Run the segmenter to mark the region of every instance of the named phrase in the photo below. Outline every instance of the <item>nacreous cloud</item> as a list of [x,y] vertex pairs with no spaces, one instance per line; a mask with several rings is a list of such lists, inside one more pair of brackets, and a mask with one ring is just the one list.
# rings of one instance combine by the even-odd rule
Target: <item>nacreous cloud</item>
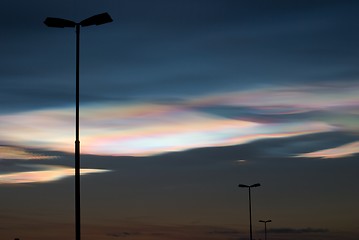
[[225,94],[212,95],[205,97],[193,100],[191,104],[196,104],[200,106],[212,105],[233,106],[250,107],[254,109],[273,114],[288,114],[306,112],[315,110],[338,111],[349,110],[353,108],[357,109],[359,105],[359,83],[351,83],[341,82],[341,83],[301,86],[277,87],[260,88],[238,92],[232,92]]
[[318,151],[307,153],[297,155],[297,157],[316,158],[328,159],[337,158],[351,157],[355,154],[359,153],[359,141],[347,144],[333,148],[329,149],[326,149]]
[[[195,148],[217,146],[226,146],[247,143],[256,140],[268,138],[277,138],[295,136],[306,134],[330,131],[336,129],[326,123],[318,122],[280,123],[262,123],[225,118],[194,111],[189,108],[179,108],[175,106],[148,105],[114,106],[89,106],[82,108],[81,123],[81,141],[83,153],[102,155],[123,155],[142,156],[158,154],[173,151],[180,151]],[[1,139],[6,140],[10,143],[19,143],[25,146],[60,151],[73,152],[73,119],[70,109],[34,111],[10,116],[0,116],[0,125],[7,125],[6,129],[1,131]]]
[[[132,156],[145,156],[174,151],[182,151],[195,148],[236,145],[258,140],[272,138],[280,138],[332,131],[344,126],[343,116],[351,120],[359,103],[359,87],[343,83],[342,85],[310,86],[301,86],[281,88],[273,88],[227,93],[189,99],[179,103],[158,104],[140,103],[122,105],[118,104],[84,105],[81,109],[81,153],[101,155]],[[31,111],[9,115],[0,115],[0,139],[4,144],[68,152],[74,152],[74,110],[68,108]],[[213,113],[207,113],[201,109],[212,106],[217,108],[226,107],[243,107],[254,110],[250,119],[242,117],[240,113],[234,118],[227,118],[219,112]],[[265,114],[277,115],[276,119],[271,122],[262,121]],[[306,118],[295,118],[292,114],[299,114],[307,111]],[[311,110],[320,113],[325,112],[325,117],[310,115]],[[291,118],[286,117],[291,114]]]
[[[74,174],[74,169],[69,167],[61,166],[39,165],[32,165],[31,168],[38,168],[37,170],[21,172],[10,173],[0,174],[0,184],[13,184],[36,183],[41,183],[55,181],[59,180],[66,177],[73,176]],[[93,173],[100,173],[107,172],[110,170],[98,169],[81,169],[81,175]]]
[[39,154],[35,154],[21,148],[16,147],[4,146],[0,146],[0,159],[15,160],[34,160],[53,159],[57,157],[55,156],[47,156]]

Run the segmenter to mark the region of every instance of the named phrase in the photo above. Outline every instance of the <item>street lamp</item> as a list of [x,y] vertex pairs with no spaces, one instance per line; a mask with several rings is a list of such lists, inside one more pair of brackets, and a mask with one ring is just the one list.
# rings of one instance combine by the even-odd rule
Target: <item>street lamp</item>
[[49,17],[45,18],[44,24],[49,27],[60,28],[67,28],[67,27],[76,29],[76,124],[75,157],[75,232],[76,240],[81,240],[81,227],[80,192],[80,152],[79,129],[79,80],[79,63],[80,53],[79,55],[80,47],[80,27],[85,27],[95,25],[100,25],[114,21],[113,20],[108,13],[102,13],[85,19],[77,23],[73,21],[65,19]]
[[265,240],[267,240],[267,224],[268,222],[272,222],[272,220],[260,220],[258,221],[264,223],[264,230],[265,236]]
[[255,184],[250,185],[240,184],[239,183],[238,187],[243,188],[248,188],[249,194],[249,214],[250,236],[250,240],[252,240],[252,224],[251,203],[251,188],[256,187],[262,186],[258,183]]

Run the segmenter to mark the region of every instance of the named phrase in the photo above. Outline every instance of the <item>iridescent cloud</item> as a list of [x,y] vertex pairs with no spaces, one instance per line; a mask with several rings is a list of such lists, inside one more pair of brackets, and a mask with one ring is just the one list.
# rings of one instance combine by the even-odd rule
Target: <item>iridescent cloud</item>
[[[359,86],[340,85],[306,86],[271,88],[219,94],[211,96],[198,97],[178,103],[158,104],[141,103],[122,105],[118,104],[86,105],[81,106],[81,153],[104,155],[122,155],[145,156],[174,151],[180,151],[196,148],[242,144],[262,139],[273,138],[282,138],[331,131],[336,131],[336,123],[341,122],[340,126],[345,127],[343,118],[296,120],[283,118],[279,118],[274,122],[264,122],[260,117],[267,113],[283,116],[318,110],[329,112],[343,112],[352,116],[355,109],[359,104]],[[74,152],[74,110],[69,108],[49,109],[0,116],[0,125],[2,129],[0,133],[0,140],[8,145],[19,145],[29,147],[68,152]],[[207,106],[234,106],[251,108],[260,113],[249,119],[241,119],[240,115],[235,119],[227,118],[218,114],[206,113],[200,109]]]
[[337,158],[349,157],[359,153],[359,140],[355,142],[351,143],[340,146],[334,148],[326,149],[318,151],[307,153],[305,153],[297,155],[297,157],[316,158],[328,159]]
[[[21,172],[7,173],[0,174],[0,184],[12,184],[35,183],[41,183],[55,181],[59,180],[66,177],[73,176],[74,174],[74,170],[75,169],[63,166],[36,165],[32,165],[31,168],[38,168],[37,170]],[[98,169],[81,169],[81,175],[84,175],[92,173],[100,173],[107,172],[110,170]]]
[[53,159],[57,157],[55,156],[47,156],[45,155],[32,153],[28,151],[21,148],[8,146],[0,146],[0,159],[4,159],[21,160],[36,160],[49,159]]
[[193,100],[191,104],[196,104],[200,106],[207,105],[240,106],[252,107],[273,114],[288,114],[304,112],[316,110],[334,110],[353,107],[356,108],[359,106],[359,83],[348,83],[342,82],[340,83],[328,83],[319,85],[297,86],[272,87],[260,88],[249,90],[232,92],[224,94],[210,95],[209,96]]
[[[157,105],[144,106],[140,105],[122,108],[121,106],[104,106],[96,109],[90,106],[83,108],[81,120],[82,124],[81,131],[82,153],[105,155],[124,155],[143,156],[172,151],[180,151],[193,148],[216,146],[226,146],[238,144],[242,144],[261,139],[287,137],[335,130],[332,126],[319,122],[265,124],[261,123],[224,118],[182,108]],[[9,117],[6,123],[7,127],[1,134],[1,139],[9,139],[27,146],[44,148],[68,152],[73,152],[73,137],[71,133],[73,128],[73,119],[68,117],[69,109],[60,109],[56,111],[36,111]],[[4,118],[0,117],[0,124],[4,123]],[[32,119],[29,125],[29,121],[23,122],[23,119]]]

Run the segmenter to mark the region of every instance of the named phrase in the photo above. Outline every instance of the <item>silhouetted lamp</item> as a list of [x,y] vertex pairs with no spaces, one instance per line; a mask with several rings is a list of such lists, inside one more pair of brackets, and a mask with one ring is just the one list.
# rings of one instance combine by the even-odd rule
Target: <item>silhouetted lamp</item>
[[68,27],[73,28],[80,24],[81,27],[85,27],[93,25],[100,25],[111,22],[113,21],[109,14],[107,13],[100,13],[102,14],[95,15],[86,19],[85,19],[78,23],[75,22],[70,20],[59,18],[47,17],[44,22],[46,26],[51,27],[60,28],[64,28]]
[[261,183],[255,183],[257,184],[247,185],[243,184],[239,184],[238,187],[243,188],[248,188],[249,194],[249,218],[250,234],[250,240],[252,240],[252,222],[251,205],[251,188],[256,187],[262,186],[259,184]]
[[79,129],[79,66],[80,32],[80,27],[85,27],[95,25],[100,25],[114,21],[113,20],[108,13],[102,13],[85,19],[78,23],[70,20],[59,18],[47,17],[44,22],[45,25],[49,27],[60,28],[76,28],[76,129],[75,152],[75,220],[76,240],[81,240],[81,225],[80,194],[80,152]]
[[260,220],[258,221],[264,223],[264,230],[265,236],[265,240],[267,240],[267,223],[272,222],[272,220]]

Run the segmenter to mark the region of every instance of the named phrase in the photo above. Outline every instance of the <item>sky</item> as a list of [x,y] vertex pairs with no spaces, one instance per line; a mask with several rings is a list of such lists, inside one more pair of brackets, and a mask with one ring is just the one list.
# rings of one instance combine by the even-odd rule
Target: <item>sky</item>
[[238,184],[262,184],[251,191],[252,204],[253,238],[264,239],[264,226],[259,220],[273,220],[267,226],[270,240],[354,240],[358,239],[359,168],[359,53],[358,0],[304,0],[298,1],[276,0],[87,0],[38,1],[6,0],[0,2],[1,43],[0,48],[0,239],[42,240],[74,239],[74,152],[75,128],[75,30],[70,28],[47,28],[43,22],[47,16],[79,21],[107,11],[114,21],[104,25],[81,28],[80,71],[80,108],[82,240],[128,239],[133,240],[247,240],[249,235],[248,189],[239,188]]

